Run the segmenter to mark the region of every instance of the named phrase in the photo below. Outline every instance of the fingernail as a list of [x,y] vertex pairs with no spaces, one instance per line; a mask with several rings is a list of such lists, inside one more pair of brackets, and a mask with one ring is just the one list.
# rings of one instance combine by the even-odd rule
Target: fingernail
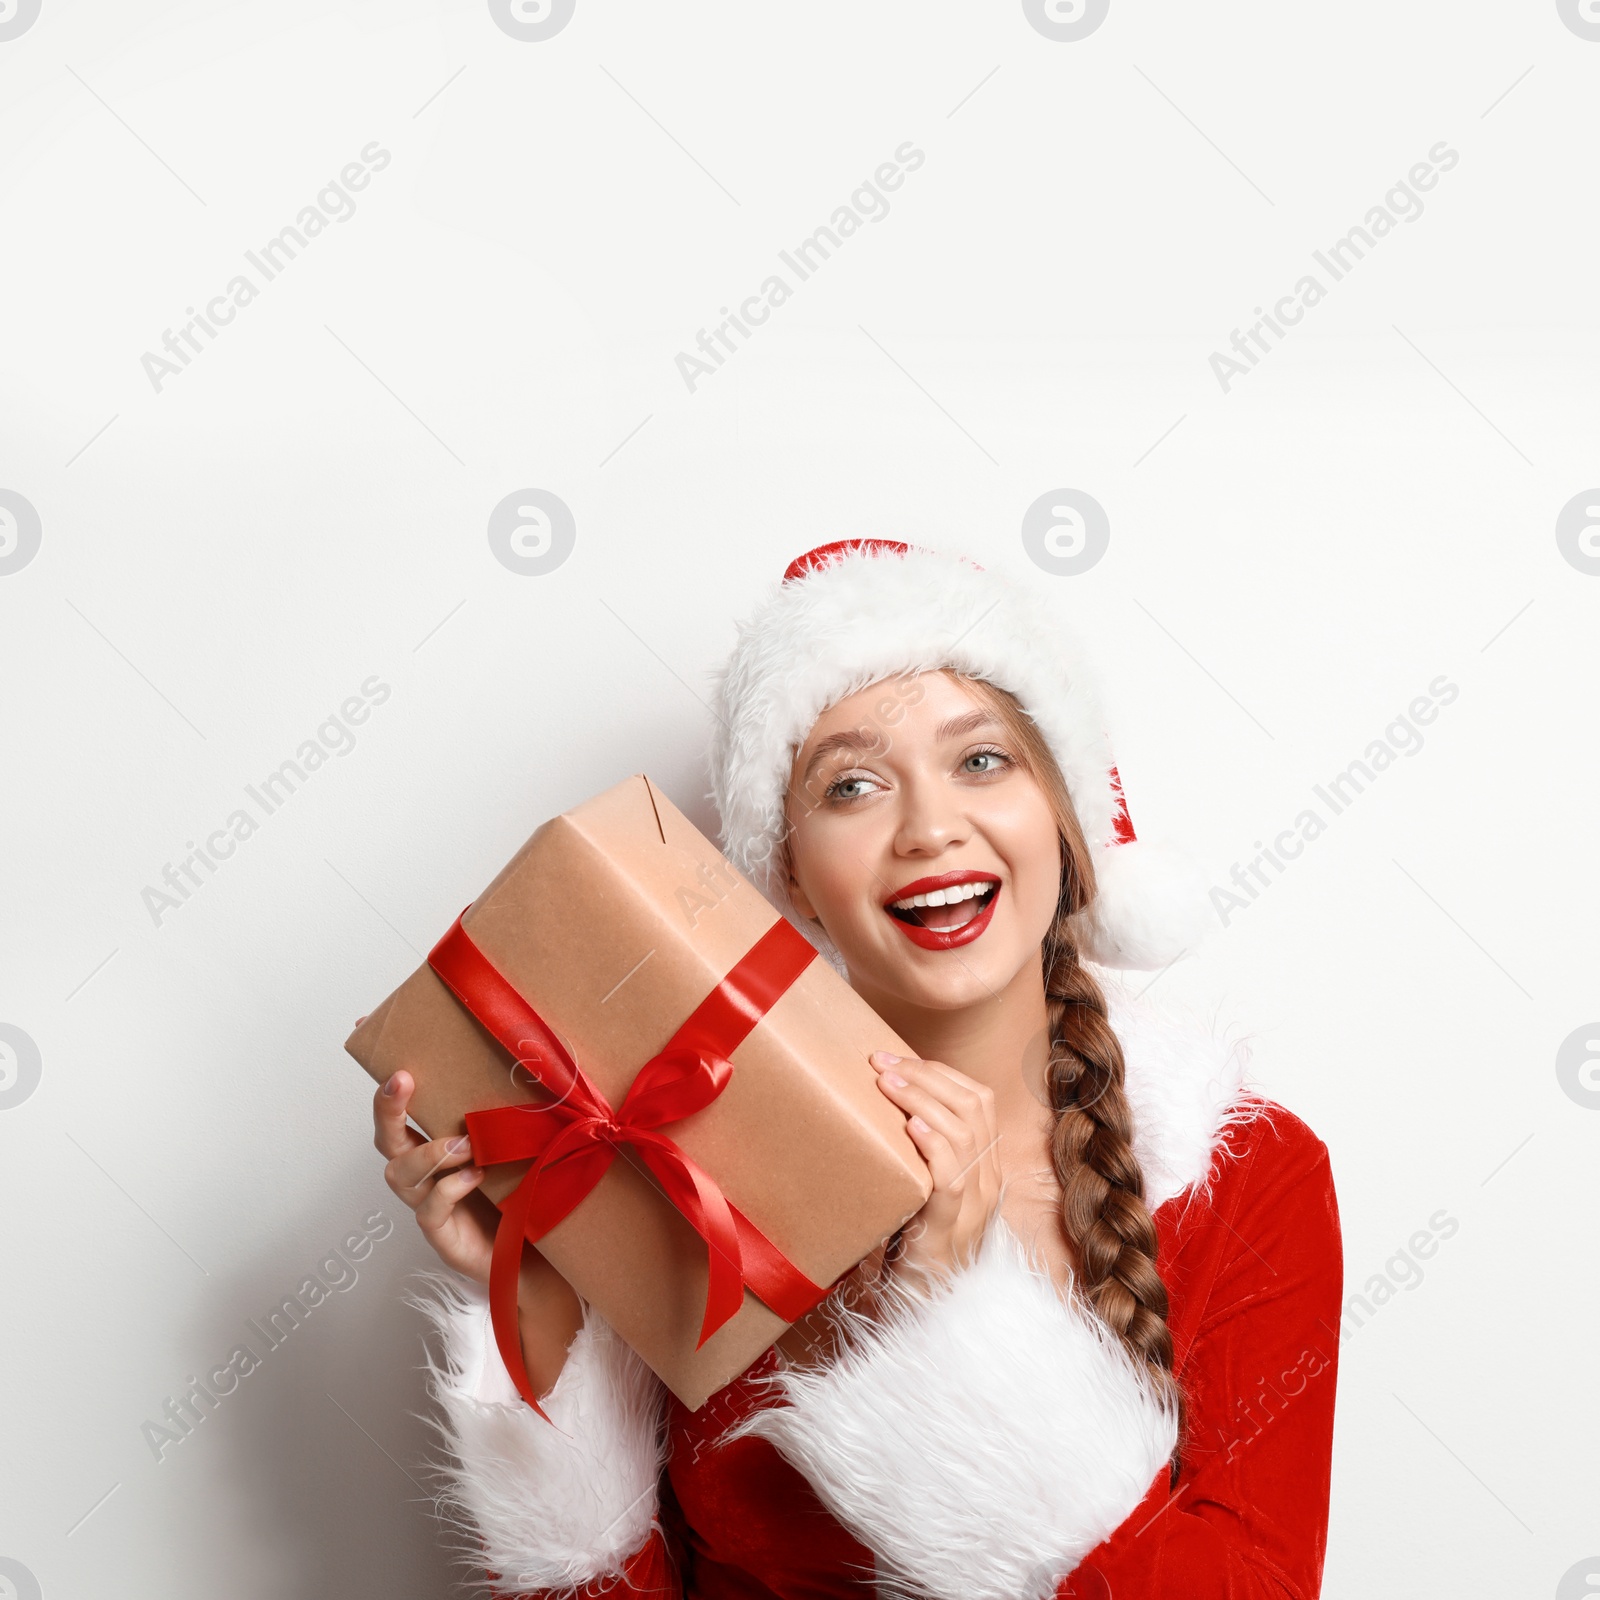
[[898,1073],[891,1071],[884,1071],[882,1081],[893,1087],[905,1087],[908,1081]]
[[470,1136],[462,1135],[452,1138],[447,1145],[447,1151],[451,1154],[459,1154],[470,1147]]
[[880,1067],[887,1067],[897,1065],[903,1058],[890,1052],[879,1051],[873,1053],[870,1059],[873,1065]]
[[925,1132],[930,1131],[929,1126],[920,1116],[914,1115],[909,1120],[909,1125],[920,1132]]
[[382,1084],[382,1093],[386,1096],[392,1097],[396,1091],[397,1081],[398,1074],[391,1074],[389,1078]]

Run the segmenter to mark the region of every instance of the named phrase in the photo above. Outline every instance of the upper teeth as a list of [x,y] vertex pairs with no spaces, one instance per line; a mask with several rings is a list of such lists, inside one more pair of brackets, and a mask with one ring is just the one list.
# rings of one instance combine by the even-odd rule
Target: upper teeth
[[892,909],[905,910],[920,907],[933,907],[958,903],[986,892],[994,886],[989,882],[968,882],[924,894],[920,894],[891,902]]

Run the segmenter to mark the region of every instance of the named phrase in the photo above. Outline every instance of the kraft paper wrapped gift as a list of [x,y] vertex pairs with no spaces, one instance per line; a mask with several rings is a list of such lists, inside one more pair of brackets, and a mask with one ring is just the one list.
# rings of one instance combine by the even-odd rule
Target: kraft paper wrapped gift
[[[634,1099],[672,1108],[684,1052],[654,1059],[708,1017],[743,1038],[723,1056],[721,1088],[701,1091],[702,1107],[653,1128],[701,1169],[746,1221],[821,1294],[919,1211],[931,1188],[927,1169],[867,1060],[874,1050],[913,1053],[644,776],[637,775],[541,826],[429,956],[349,1037],[345,1047],[377,1082],[403,1066],[416,1080],[410,1115],[431,1139],[473,1131],[475,1155],[497,1160],[484,1111],[498,1116],[500,1129],[538,1127],[547,1141],[579,1102],[551,1060],[563,1052],[619,1115],[642,1067],[663,1081],[665,1094]],[[609,1142],[601,1132],[566,1172],[606,1149],[615,1155],[594,1185],[536,1245],[691,1410],[746,1370],[802,1312],[791,1302],[787,1319],[746,1288],[731,1290],[723,1255],[723,1323],[704,1342],[713,1251],[671,1198],[673,1164],[647,1145]],[[511,1008],[496,1012],[503,1045],[459,998],[463,972],[485,974]],[[480,1189],[514,1217],[519,1186],[533,1161],[488,1164]],[[511,1288],[503,1269],[497,1336],[505,1353]],[[758,976],[732,1004],[725,984],[754,969]],[[517,995],[537,1016],[519,1019]],[[562,1163],[547,1175],[560,1190]],[[510,1119],[496,1108],[527,1107]],[[692,1181],[685,1210],[697,1208]]]

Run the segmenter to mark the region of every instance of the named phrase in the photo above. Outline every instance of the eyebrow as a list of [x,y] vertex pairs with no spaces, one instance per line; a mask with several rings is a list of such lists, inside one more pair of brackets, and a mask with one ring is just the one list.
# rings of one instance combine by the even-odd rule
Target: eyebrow
[[[864,729],[847,729],[821,740],[814,750],[802,777],[802,781],[809,778],[819,764],[834,754],[847,751],[862,754],[869,754],[882,748],[884,743],[883,736]],[[940,742],[966,735],[986,726],[998,726],[997,720],[991,712],[980,708],[943,722],[935,729],[935,739]]]
[[974,732],[985,726],[998,726],[997,720],[991,712],[980,708],[940,724],[935,733],[936,740],[942,741]]

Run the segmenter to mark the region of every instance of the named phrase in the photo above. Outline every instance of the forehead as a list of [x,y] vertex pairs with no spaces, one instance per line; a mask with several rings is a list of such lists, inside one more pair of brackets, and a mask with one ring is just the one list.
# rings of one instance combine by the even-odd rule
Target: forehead
[[993,709],[975,690],[945,672],[935,670],[885,678],[833,704],[819,716],[796,753],[797,764],[804,765],[831,748],[838,749],[879,747],[912,731],[934,737],[945,724],[982,713],[986,719]]

